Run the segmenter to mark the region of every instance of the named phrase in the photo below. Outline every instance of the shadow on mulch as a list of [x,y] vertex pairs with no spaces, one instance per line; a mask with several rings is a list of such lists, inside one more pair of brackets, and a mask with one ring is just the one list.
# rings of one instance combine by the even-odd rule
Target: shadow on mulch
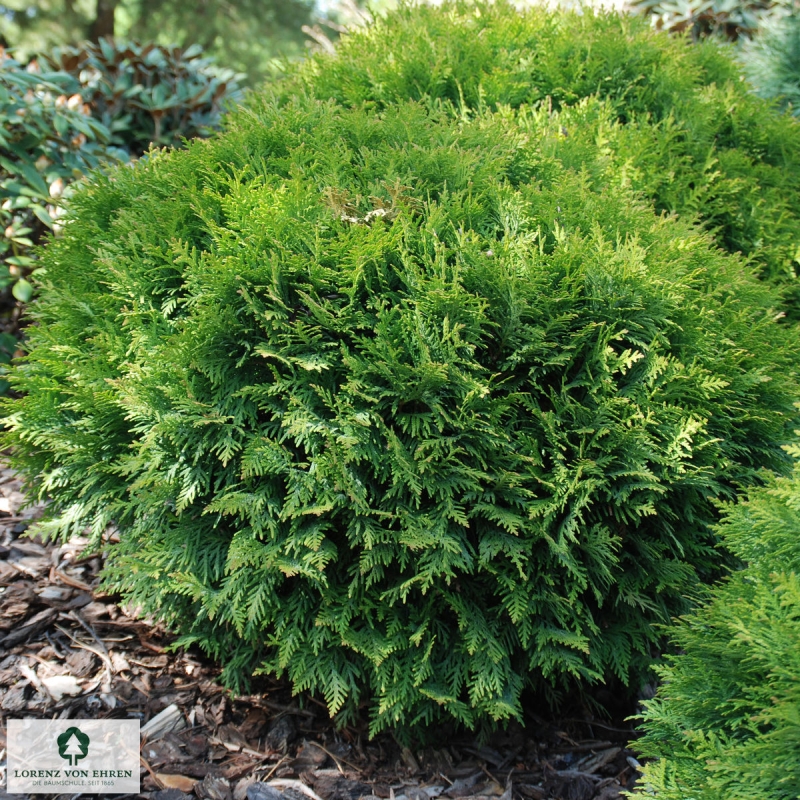
[[505,800],[612,800],[633,787],[638,765],[626,745],[635,735],[625,719],[634,709],[622,702],[611,720],[597,719],[579,709],[570,718],[544,719],[531,712],[526,728],[515,724],[481,742],[473,734],[441,732],[435,745],[407,748],[387,733],[369,741],[365,725],[336,730],[323,704],[306,696],[293,698],[288,683],[260,680],[253,695],[235,697],[215,682],[220,669],[194,650],[166,652],[173,638],[159,626],[134,617],[133,612],[97,589],[101,556],[86,551],[87,539],[76,538],[64,545],[47,544],[21,535],[41,511],[40,506],[18,511],[25,498],[13,470],[0,468],[0,799],[26,797],[4,793],[7,718],[140,719],[142,726],[141,797],[150,800],[410,800],[485,798]]

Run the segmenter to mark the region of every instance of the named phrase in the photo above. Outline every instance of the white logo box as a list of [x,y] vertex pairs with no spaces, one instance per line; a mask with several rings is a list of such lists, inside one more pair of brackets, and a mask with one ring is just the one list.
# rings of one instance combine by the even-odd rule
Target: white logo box
[[7,792],[30,794],[130,794],[140,792],[140,724],[138,720],[12,720],[7,721]]

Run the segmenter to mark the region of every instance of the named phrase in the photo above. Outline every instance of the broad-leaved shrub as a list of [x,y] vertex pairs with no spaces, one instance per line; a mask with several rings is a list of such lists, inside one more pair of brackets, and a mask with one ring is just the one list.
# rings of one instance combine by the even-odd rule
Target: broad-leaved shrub
[[631,5],[634,12],[646,15],[656,28],[675,32],[689,31],[694,41],[710,35],[733,41],[745,40],[757,33],[769,20],[776,8],[791,7],[793,0],[634,0]]
[[222,660],[234,686],[254,671],[288,675],[296,689],[321,693],[332,712],[348,714],[368,702],[373,730],[449,716],[468,724],[520,715],[522,689],[637,675],[660,636],[655,626],[686,610],[684,595],[719,571],[714,502],[754,483],[761,468],[784,469],[783,444],[796,422],[798,332],[775,322],[777,297],[738,257],[727,255],[691,223],[659,216],[628,187],[593,187],[590,172],[566,167],[547,150],[550,120],[524,131],[489,110],[457,118],[437,100],[397,101],[378,109],[287,95],[279,85],[231,117],[225,134],[99,177],[74,197],[71,222],[47,251],[46,287],[37,303],[29,357],[13,373],[22,398],[6,404],[9,445],[33,492],[54,499],[44,533],[63,537],[89,526],[96,540],[115,522],[121,539],[111,547],[106,584]]
[[53,205],[63,192],[65,185],[105,160],[114,158],[106,149],[110,134],[106,127],[91,116],[69,75],[58,71],[42,71],[35,62],[25,66],[0,49],[0,269],[0,291],[9,290],[17,300],[24,302],[30,299],[32,288],[27,277],[36,264],[31,248],[53,224]]
[[183,140],[207,135],[219,125],[224,104],[238,102],[243,96],[237,81],[242,76],[214,64],[197,45],[185,49],[104,38],[98,42],[57,48],[47,55],[46,60],[54,68],[72,75],[93,116],[102,121],[110,130],[113,144],[137,157],[152,146],[181,146]]

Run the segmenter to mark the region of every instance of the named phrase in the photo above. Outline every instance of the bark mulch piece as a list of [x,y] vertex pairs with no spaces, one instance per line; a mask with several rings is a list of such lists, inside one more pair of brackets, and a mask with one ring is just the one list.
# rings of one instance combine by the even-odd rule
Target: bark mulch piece
[[582,719],[534,720],[525,728],[515,724],[480,743],[473,734],[443,734],[438,745],[411,750],[387,733],[369,741],[366,724],[337,730],[322,704],[310,697],[294,698],[287,683],[262,680],[255,695],[235,697],[216,682],[220,669],[196,651],[167,649],[175,637],[98,589],[102,557],[87,551],[88,540],[78,537],[61,546],[22,536],[42,507],[19,510],[25,499],[15,473],[0,463],[0,800],[25,796],[5,794],[6,719],[11,718],[138,718],[146,735],[141,752],[141,798],[148,800],[428,800],[614,800],[635,783],[638,765],[626,745],[634,736],[629,723]]

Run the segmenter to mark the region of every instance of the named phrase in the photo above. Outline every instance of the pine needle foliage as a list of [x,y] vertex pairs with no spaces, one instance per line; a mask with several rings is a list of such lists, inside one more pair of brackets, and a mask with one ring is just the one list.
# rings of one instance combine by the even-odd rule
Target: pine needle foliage
[[800,115],[800,6],[795,6],[782,13],[775,13],[766,20],[755,38],[745,43],[741,50],[740,56],[745,74],[759,95],[766,98],[778,98],[783,106],[796,117]]
[[[730,47],[715,41],[692,44],[688,37],[652,30],[645,18],[586,10],[581,13],[547,12],[538,7],[521,13],[502,0],[496,3],[448,2],[439,7],[404,5],[383,19],[342,39],[337,56],[320,54],[295,70],[294,81],[286,82],[287,93],[300,84],[319,98],[332,98],[346,106],[368,103],[379,109],[402,99],[437,98],[449,101],[455,114],[471,109],[544,105],[552,111],[574,106],[592,96],[608,102],[613,119],[625,129],[602,143],[618,169],[654,202],[658,210],[699,217],[724,249],[751,257],[763,277],[785,288],[787,314],[800,318],[800,192],[800,122],[777,112],[772,103],[754,96]],[[603,131],[582,119],[578,128],[567,128],[567,135],[593,142]]]
[[75,198],[63,236],[46,249],[47,282],[36,305],[30,354],[12,375],[21,398],[6,403],[6,441],[35,494],[54,498],[44,533],[61,538],[88,526],[97,541],[114,521],[121,541],[109,547],[107,585],[224,661],[227,682],[238,687],[254,671],[289,676],[296,690],[316,691],[343,720],[367,703],[373,731],[449,717],[468,725],[520,716],[521,690],[638,675],[659,637],[656,626],[687,610],[684,595],[719,572],[715,503],[758,481],[761,468],[787,469],[783,444],[797,423],[799,332],[775,322],[777,295],[738,258],[724,253],[688,221],[658,216],[629,186],[595,186],[589,170],[567,167],[551,152],[557,139],[549,114],[530,115],[525,131],[507,114],[477,111],[454,117],[450,105],[431,98],[347,107],[278,85],[230,117],[226,133],[94,178]]
[[[728,507],[719,531],[725,544],[747,565],[715,590],[709,602],[680,622],[673,637],[681,652],[658,669],[664,683],[656,698],[648,703],[642,720],[646,735],[636,743],[644,754],[660,759],[647,765],[639,796],[656,796],[664,800],[792,800],[800,795],[800,777],[796,766],[800,761],[800,579],[800,466],[791,477],[770,479],[767,486],[752,490],[747,502]],[[800,456],[800,448],[793,447],[795,456]]]

